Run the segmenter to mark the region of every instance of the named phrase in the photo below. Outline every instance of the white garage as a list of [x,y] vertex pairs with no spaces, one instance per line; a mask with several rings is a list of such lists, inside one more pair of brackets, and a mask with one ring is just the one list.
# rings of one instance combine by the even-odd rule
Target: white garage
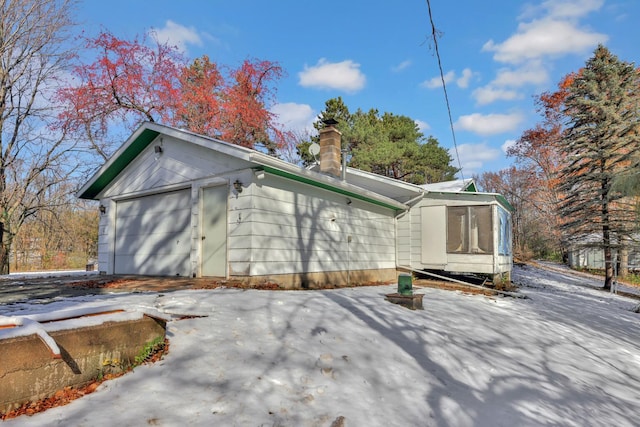
[[121,200],[116,203],[114,270],[116,274],[132,274],[174,276],[188,276],[190,272],[190,253],[191,249],[190,234],[190,189],[156,194],[130,199]]
[[[330,125],[320,133],[321,160],[316,171],[302,168],[260,152],[182,130],[145,122],[89,180],[78,192],[78,197],[99,201],[98,264],[101,273],[162,276],[207,277],[238,280],[248,284],[275,284],[289,288],[308,288],[327,285],[384,282],[397,278],[397,226],[399,216],[425,195],[425,190],[415,185],[348,168],[342,177],[340,166],[340,132]],[[402,237],[413,243],[412,227],[406,227],[410,234]]]

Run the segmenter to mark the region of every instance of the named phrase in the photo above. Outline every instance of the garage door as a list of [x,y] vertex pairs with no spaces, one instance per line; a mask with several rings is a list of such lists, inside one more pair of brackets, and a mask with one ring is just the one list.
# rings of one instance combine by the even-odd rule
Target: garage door
[[114,269],[116,274],[132,274],[174,276],[188,276],[190,272],[190,219],[191,208],[190,189],[158,194],[118,202],[116,206],[116,232]]

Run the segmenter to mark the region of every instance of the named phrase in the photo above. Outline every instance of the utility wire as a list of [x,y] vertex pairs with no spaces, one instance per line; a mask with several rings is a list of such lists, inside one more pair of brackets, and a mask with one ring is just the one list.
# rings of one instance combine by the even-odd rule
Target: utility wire
[[463,181],[464,181],[464,175],[457,146],[456,137],[453,124],[451,110],[447,92],[445,80],[438,45],[436,28],[434,24],[432,13],[431,9],[430,0],[426,0],[428,8],[429,17],[432,30],[432,36],[433,40],[441,78],[444,93],[448,114],[449,120],[453,141],[455,151],[460,171],[459,171]]

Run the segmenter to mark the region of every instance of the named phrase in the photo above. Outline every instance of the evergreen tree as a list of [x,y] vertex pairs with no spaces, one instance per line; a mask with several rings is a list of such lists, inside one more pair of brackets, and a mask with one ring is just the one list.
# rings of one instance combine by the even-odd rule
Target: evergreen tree
[[[325,126],[323,120],[334,119],[338,121],[337,128],[342,134],[342,148],[347,150],[347,158],[349,166],[393,178],[417,184],[421,184],[445,181],[454,179],[457,169],[451,165],[452,159],[448,151],[439,145],[437,140],[431,136],[427,138],[420,132],[414,120],[408,117],[385,113],[381,115],[377,109],[371,109],[366,112],[359,109],[351,114],[341,97],[327,100],[325,107],[314,126],[319,131]],[[316,136],[309,141],[298,144],[298,153],[306,166],[313,164],[315,161],[308,151],[310,143],[319,141]]]
[[375,109],[365,113],[359,111],[354,114],[352,133],[347,135],[351,154],[350,165],[366,171],[416,184],[421,184],[445,181],[453,179],[458,170],[450,165],[452,159],[447,150],[439,146],[438,141],[432,137],[425,138],[413,120],[406,116],[399,116],[389,113],[385,113],[380,117]]
[[[318,132],[325,127],[324,121],[328,119],[333,119],[339,122],[335,127],[343,133],[348,130],[351,125],[351,115],[347,107],[341,97],[329,99],[325,103],[325,110],[322,111],[313,125]],[[314,143],[319,143],[319,136],[311,136],[310,140],[302,141],[297,144],[297,153],[302,162],[303,166],[307,167],[315,164],[316,160],[310,152],[309,147]]]
[[600,244],[604,251],[605,263],[605,289],[610,289],[613,277],[612,250],[617,241],[625,239],[633,229],[635,214],[633,207],[623,193],[615,190],[612,184],[618,175],[638,166],[638,159],[632,155],[640,148],[639,132],[640,126],[640,75],[633,64],[621,61],[603,46],[599,46],[569,88],[564,111],[568,118],[567,129],[561,149],[564,161],[559,170],[561,180],[559,186],[561,197],[559,208],[564,221],[562,225],[563,234],[568,240],[579,239],[596,234],[601,236]]

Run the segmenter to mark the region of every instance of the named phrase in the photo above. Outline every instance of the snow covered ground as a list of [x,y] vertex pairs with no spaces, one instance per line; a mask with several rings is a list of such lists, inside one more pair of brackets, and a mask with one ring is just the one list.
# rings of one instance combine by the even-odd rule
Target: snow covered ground
[[63,308],[110,304],[155,308],[165,312],[207,316],[168,323],[170,351],[162,362],[137,368],[133,373],[102,384],[96,392],[74,402],[31,417],[24,416],[3,422],[2,426],[149,426],[330,426],[341,419],[345,426],[638,426],[640,418],[640,315],[632,311],[639,301],[597,290],[602,283],[560,272],[518,267],[512,276],[527,299],[471,295],[435,289],[424,289],[424,311],[412,311],[384,300],[384,294],[395,292],[395,286],[371,287],[321,291],[266,291],[219,288],[214,290],[84,296],[43,305],[15,304],[0,307],[0,315],[27,314]]
[[66,277],[80,277],[89,276],[89,277],[98,275],[100,273],[97,271],[73,270],[57,270],[53,271],[24,272],[12,273],[8,275],[0,275],[0,280],[30,279],[39,278]]

